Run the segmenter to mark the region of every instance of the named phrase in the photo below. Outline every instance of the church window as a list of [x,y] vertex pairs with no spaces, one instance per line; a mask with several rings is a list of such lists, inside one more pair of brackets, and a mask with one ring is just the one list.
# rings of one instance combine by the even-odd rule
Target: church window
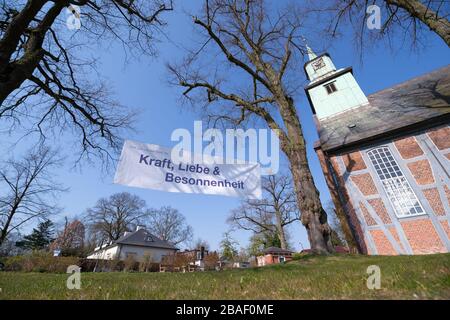
[[337,90],[336,86],[334,82],[330,82],[332,83],[329,83],[325,85],[324,86],[328,94],[332,94],[332,93],[337,91]]
[[393,157],[389,148],[385,146],[368,151],[368,155],[372,163],[392,205],[398,218],[422,214],[425,214],[422,206],[403,173],[399,167],[397,162]]

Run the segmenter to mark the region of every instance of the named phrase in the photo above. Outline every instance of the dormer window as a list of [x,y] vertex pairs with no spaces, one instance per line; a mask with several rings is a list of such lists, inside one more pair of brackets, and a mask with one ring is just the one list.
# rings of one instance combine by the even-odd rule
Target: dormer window
[[324,86],[328,94],[331,94],[337,91],[337,89],[335,83],[336,82],[332,82],[330,83],[324,85]]
[[146,236],[146,241],[149,242],[153,242],[154,240],[152,236],[151,235],[147,235],[149,236]]

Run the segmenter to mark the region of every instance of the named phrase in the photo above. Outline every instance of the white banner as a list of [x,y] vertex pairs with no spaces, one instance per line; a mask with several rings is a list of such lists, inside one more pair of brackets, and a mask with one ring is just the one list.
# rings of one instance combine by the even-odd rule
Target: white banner
[[203,157],[203,163],[182,162],[174,163],[171,159],[171,149],[165,148],[158,145],[147,144],[126,140],[124,144],[114,179],[114,183],[130,186],[173,192],[212,194],[228,196],[238,196],[256,199],[261,199],[261,187],[260,168],[259,164],[215,164],[213,159]]

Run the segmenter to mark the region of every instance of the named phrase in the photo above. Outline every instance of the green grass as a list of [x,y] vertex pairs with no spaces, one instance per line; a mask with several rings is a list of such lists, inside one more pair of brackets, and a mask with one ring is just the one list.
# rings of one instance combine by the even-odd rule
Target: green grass
[[[310,257],[283,265],[272,266],[245,270],[234,270],[218,272],[178,273],[81,273],[81,290],[67,290],[66,285],[67,274],[34,273],[0,272],[0,299],[450,299],[450,254],[436,254],[438,255],[385,257],[379,256],[344,256]],[[367,275],[366,270],[369,265],[378,265],[381,270],[381,290],[369,290],[366,285]]]

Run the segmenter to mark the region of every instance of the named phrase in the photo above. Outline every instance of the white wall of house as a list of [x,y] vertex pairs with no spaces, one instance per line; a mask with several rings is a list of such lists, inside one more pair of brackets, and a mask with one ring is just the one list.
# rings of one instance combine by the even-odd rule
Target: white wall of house
[[[171,249],[157,248],[140,246],[126,245],[121,245],[120,251],[118,245],[113,246],[105,249],[98,250],[87,257],[87,259],[91,259],[112,260],[117,258],[120,260],[125,260],[129,255],[133,255],[135,260],[140,262],[145,260],[146,255],[151,256],[151,261],[155,263],[160,263],[163,256],[173,254],[175,251]],[[118,256],[120,253],[120,257]]]
[[163,255],[168,255],[172,254],[176,251],[172,249],[157,248],[140,246],[122,245],[120,252],[120,260],[125,260],[129,254],[133,255],[136,261],[143,261],[145,256],[148,255],[151,257],[151,261],[155,263],[160,263]]
[[116,245],[113,246],[108,248],[106,248],[97,250],[93,253],[91,255],[87,256],[87,259],[96,259],[107,260],[111,260],[115,259],[118,250],[118,246]]

